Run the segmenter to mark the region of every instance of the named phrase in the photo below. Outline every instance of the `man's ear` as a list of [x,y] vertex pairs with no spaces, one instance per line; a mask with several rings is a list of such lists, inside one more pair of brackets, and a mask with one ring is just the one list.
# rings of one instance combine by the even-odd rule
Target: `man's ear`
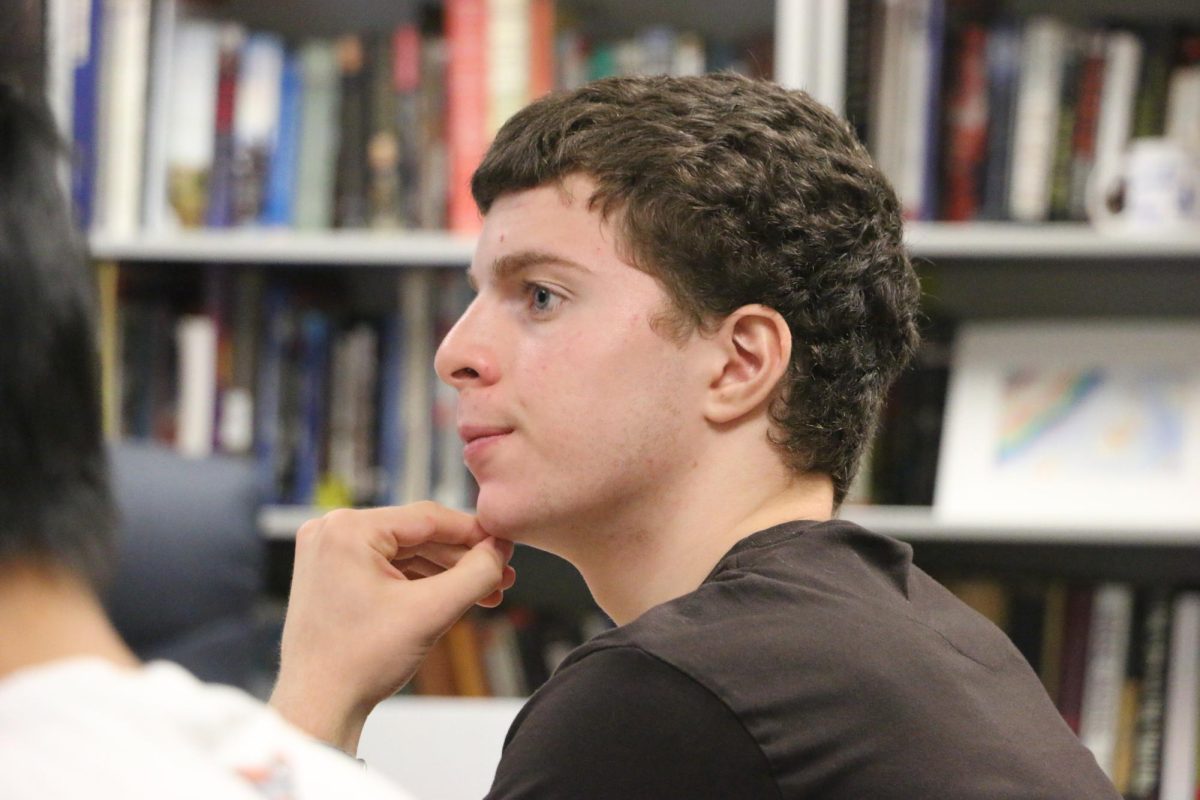
[[792,347],[791,331],[778,311],[766,306],[755,304],[741,307],[724,319],[710,342],[716,349],[717,360],[715,373],[709,387],[704,409],[706,419],[716,424],[734,422],[769,401],[788,368]]

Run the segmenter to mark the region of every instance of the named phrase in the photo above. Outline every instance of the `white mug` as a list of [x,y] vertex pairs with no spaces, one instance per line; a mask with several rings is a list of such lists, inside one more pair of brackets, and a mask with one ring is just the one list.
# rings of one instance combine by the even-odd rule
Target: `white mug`
[[[1088,197],[1089,218],[1098,229],[1107,233],[1133,233],[1170,232],[1200,229],[1200,153],[1172,139],[1156,137],[1146,137],[1133,140],[1114,172],[1107,175],[1094,174]],[[1122,196],[1121,209],[1115,212],[1108,202],[1119,190]]]

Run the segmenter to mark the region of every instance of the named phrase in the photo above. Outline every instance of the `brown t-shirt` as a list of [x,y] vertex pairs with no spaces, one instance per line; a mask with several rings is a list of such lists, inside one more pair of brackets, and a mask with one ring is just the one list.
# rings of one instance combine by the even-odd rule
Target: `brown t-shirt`
[[909,546],[843,521],[787,523],[752,535],[735,546],[696,591],[650,610],[632,623],[602,634],[576,650],[525,706],[509,732],[490,798],[816,798],[935,800],[997,799],[1120,800],[1117,793],[1057,712],[1032,670],[1005,635],[913,565]]

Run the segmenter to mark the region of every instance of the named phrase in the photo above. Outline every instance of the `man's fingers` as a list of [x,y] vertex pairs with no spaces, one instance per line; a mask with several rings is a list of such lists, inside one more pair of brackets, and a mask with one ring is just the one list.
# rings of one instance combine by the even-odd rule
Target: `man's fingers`
[[488,537],[472,515],[430,502],[421,502],[408,505],[365,509],[337,509],[329,512],[319,519],[305,524],[298,533],[298,542],[303,538],[357,539],[369,543],[370,548],[391,561],[400,556],[403,550],[430,543],[470,547]]
[[460,559],[457,564],[441,573],[407,585],[409,591],[422,593],[424,600],[423,604],[432,618],[436,619],[441,626],[448,627],[473,605],[497,591],[505,577],[505,569],[512,550],[511,543],[489,537],[475,546]]

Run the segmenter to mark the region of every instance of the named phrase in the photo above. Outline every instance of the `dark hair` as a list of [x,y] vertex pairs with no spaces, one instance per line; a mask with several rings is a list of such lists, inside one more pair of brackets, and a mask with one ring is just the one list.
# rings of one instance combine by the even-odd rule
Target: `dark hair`
[[588,204],[616,223],[622,248],[637,267],[659,279],[674,302],[680,334],[711,323],[747,304],[764,303],[786,318],[794,340],[792,361],[770,411],[775,427],[771,438],[793,471],[830,474],[839,506],[871,437],[886,390],[917,348],[919,284],[902,243],[902,219],[896,195],[846,122],[802,92],[729,74],[698,77],[628,77],[599,80],[572,92],[549,95],[520,111],[502,127],[472,180],[472,193],[483,214],[504,193],[533,188],[581,172],[598,185]]
[[101,431],[98,385],[98,356],[94,343],[94,285],[82,240],[73,227],[67,205],[56,179],[62,152],[46,103],[28,100],[0,77],[0,565],[22,560],[69,568],[99,587],[111,569],[114,514],[108,486],[106,455]]

